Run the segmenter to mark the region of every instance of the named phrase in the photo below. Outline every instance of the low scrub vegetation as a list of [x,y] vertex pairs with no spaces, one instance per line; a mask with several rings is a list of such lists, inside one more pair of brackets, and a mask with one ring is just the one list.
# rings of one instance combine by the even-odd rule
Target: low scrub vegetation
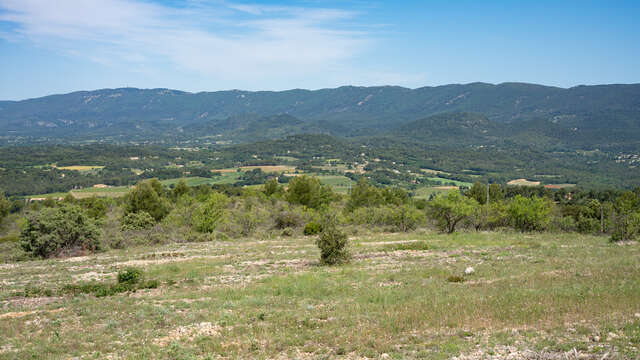
[[[292,179],[286,189],[272,178],[260,187],[236,187],[228,185],[202,185],[191,187],[180,181],[170,190],[154,179],[142,181],[124,197],[108,199],[88,198],[79,200],[69,196],[60,201],[50,199],[18,207],[0,196],[0,214],[4,219],[1,226],[12,229],[4,231],[2,243],[21,245],[5,252],[5,258],[19,259],[30,256],[43,258],[84,254],[107,248],[123,248],[136,245],[210,241],[216,239],[234,239],[255,236],[265,238],[302,235],[318,236],[322,241],[317,244],[325,247],[320,261],[324,263],[340,263],[333,251],[341,248],[344,233],[357,233],[359,229],[368,231],[407,232],[433,227],[443,232],[513,229],[522,232],[577,232],[594,234],[606,233],[611,241],[630,241],[640,237],[640,191],[588,193],[563,189],[552,192],[545,189],[486,186],[476,182],[470,189],[455,189],[433,195],[429,200],[414,199],[404,190],[390,187],[382,188],[371,185],[363,176],[348,194],[337,194],[313,177],[301,176]],[[331,214],[334,220],[329,225],[325,225],[326,214]]]

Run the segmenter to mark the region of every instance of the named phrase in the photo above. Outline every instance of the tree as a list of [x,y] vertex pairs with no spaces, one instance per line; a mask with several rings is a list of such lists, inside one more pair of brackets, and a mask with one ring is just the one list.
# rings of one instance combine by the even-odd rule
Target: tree
[[614,204],[614,208],[613,229],[611,237],[611,241],[619,241],[632,240],[640,234],[640,199],[634,192],[626,191],[617,198]]
[[548,199],[535,196],[530,198],[520,195],[516,195],[508,205],[508,210],[509,218],[513,226],[522,232],[531,231],[540,231],[545,229],[551,220],[552,202]]
[[296,177],[289,182],[288,188],[285,196],[286,200],[290,203],[303,205],[312,208],[316,209],[323,205],[330,203],[333,197],[333,192],[329,187],[322,185],[319,179],[315,177],[309,177],[303,174],[302,176]]
[[359,181],[352,189],[348,201],[346,205],[346,211],[352,211],[359,207],[370,207],[379,205],[383,203],[383,199],[380,193],[376,187],[368,183],[367,179],[363,177]]
[[0,193],[0,220],[1,220],[6,216],[9,214],[12,205],[10,201],[5,198],[4,194],[1,190]]
[[160,182],[156,179],[150,179],[152,180],[143,181],[137,184],[126,196],[126,201],[125,214],[132,213],[136,213],[142,211],[146,212],[153,217],[155,221],[159,221],[170,212],[170,205],[168,201],[164,196],[164,190]]
[[444,194],[440,194],[433,199],[428,205],[428,211],[431,217],[435,219],[439,228],[448,233],[453,233],[457,224],[461,221],[467,218],[473,214],[474,210],[478,205],[477,200],[463,196],[458,190],[452,190]]
[[276,178],[272,178],[265,182],[264,187],[264,192],[266,196],[271,196],[275,194],[279,193],[282,191],[282,187],[278,184],[278,182]]
[[179,181],[172,190],[172,194],[175,199],[177,199],[184,195],[189,193],[190,192],[190,188],[183,179],[180,179]]
[[44,208],[38,212],[29,214],[20,236],[22,248],[28,253],[40,257],[45,258],[79,250],[85,250],[92,251],[99,250],[100,246],[99,239],[100,231],[93,221],[80,206],[69,204],[64,204],[55,208]]

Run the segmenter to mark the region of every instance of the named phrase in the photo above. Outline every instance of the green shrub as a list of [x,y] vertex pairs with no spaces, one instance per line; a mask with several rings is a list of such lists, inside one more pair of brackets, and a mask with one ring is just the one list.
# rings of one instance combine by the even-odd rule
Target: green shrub
[[125,209],[125,214],[131,213],[135,213],[143,211],[149,214],[157,221],[159,221],[169,213],[170,209],[169,201],[164,196],[165,191],[160,182],[156,179],[151,179],[139,183],[126,195],[125,200],[126,204]]
[[286,237],[290,237],[294,235],[294,230],[292,228],[286,227],[288,228],[284,228],[281,233],[281,236]]
[[44,208],[38,212],[29,214],[20,235],[22,249],[29,254],[44,258],[80,250],[93,251],[100,249],[99,237],[100,233],[98,228],[82,208],[76,205],[66,204],[56,208]]
[[316,209],[321,207],[323,205],[330,203],[333,199],[333,193],[330,187],[321,184],[320,180],[314,177],[304,175],[296,177],[289,181],[288,187],[285,196],[286,200],[293,204],[297,204]]
[[10,201],[5,198],[4,194],[1,190],[0,193],[0,221],[6,216],[8,215],[11,209],[12,205]]
[[457,283],[461,283],[465,281],[465,278],[461,276],[457,275],[452,275],[447,278],[448,283],[449,282]]
[[306,224],[304,229],[303,231],[304,235],[309,236],[319,234],[322,230],[322,225],[317,222],[311,221]]
[[321,252],[320,260],[322,264],[331,265],[339,264],[347,262],[350,258],[350,254],[347,248],[348,242],[348,236],[337,227],[337,222],[334,216],[330,215],[326,215],[322,225],[322,230],[316,242]]
[[140,282],[143,276],[142,270],[132,267],[130,267],[118,272],[117,276],[117,280],[118,284],[136,284]]
[[212,192],[204,203],[197,206],[193,214],[193,222],[197,231],[210,233],[216,230],[217,227],[225,214],[225,210],[229,202],[228,196],[217,192]]
[[547,228],[551,220],[552,202],[548,199],[535,196],[530,198],[519,195],[516,195],[511,201],[508,206],[508,212],[511,223],[515,228],[523,232],[530,231],[541,231]]
[[120,228],[122,231],[133,230],[141,230],[151,228],[156,224],[155,219],[151,215],[144,211],[142,211],[135,213],[129,213],[124,216],[121,220],[121,224]]
[[459,222],[468,218],[473,214],[475,209],[478,205],[477,201],[471,198],[466,197],[460,194],[459,190],[451,190],[445,194],[441,194],[435,197],[428,205],[428,211],[431,217],[435,219],[437,225],[442,231],[446,231],[448,233],[453,233],[456,227]]
[[614,204],[614,210],[612,228],[611,241],[623,241],[635,239],[640,233],[640,199],[634,192],[626,191],[617,198]]
[[587,234],[590,233],[596,233],[600,232],[601,228],[601,221],[598,219],[581,215],[580,214],[576,223],[576,229],[578,232]]

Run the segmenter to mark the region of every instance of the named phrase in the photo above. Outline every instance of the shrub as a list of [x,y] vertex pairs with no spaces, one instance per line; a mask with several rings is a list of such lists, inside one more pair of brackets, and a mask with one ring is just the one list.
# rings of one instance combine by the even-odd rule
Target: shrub
[[348,238],[345,233],[338,229],[335,217],[328,214],[323,221],[322,226],[322,230],[316,242],[321,252],[320,260],[322,264],[331,265],[340,264],[346,262],[351,258],[347,248],[348,242]]
[[576,228],[578,232],[583,233],[595,233],[600,232],[601,228],[601,221],[598,219],[581,215],[579,215],[576,224]]
[[289,227],[297,227],[301,226],[304,221],[303,215],[300,211],[296,211],[294,208],[290,210],[284,210],[276,213],[274,221],[276,229],[283,229]]
[[281,233],[281,236],[288,237],[290,237],[294,235],[294,230],[292,228],[286,227],[288,228],[284,228]]
[[451,190],[445,194],[441,194],[435,197],[428,205],[428,212],[436,221],[437,225],[441,230],[449,233],[453,233],[458,223],[472,215],[478,204],[474,199],[468,198],[460,194],[460,192],[456,190]]
[[193,216],[193,222],[197,231],[210,233],[214,231],[221,221],[225,213],[226,207],[230,201],[226,195],[216,192],[212,192],[204,203],[199,205],[194,211]]
[[6,216],[8,215],[11,209],[12,205],[10,201],[6,199],[2,191],[0,191],[0,221]]
[[622,241],[631,240],[637,237],[640,233],[640,198],[634,193],[630,191],[626,191],[617,198],[614,205],[613,227],[611,237],[611,241]]
[[534,196],[530,198],[524,197],[517,194],[509,204],[508,209],[509,218],[513,226],[522,232],[531,231],[540,231],[545,229],[549,224],[551,220],[551,212],[552,204],[550,200]]
[[303,231],[304,235],[309,236],[319,234],[322,230],[322,225],[317,222],[311,221],[306,224],[304,229]]
[[141,211],[139,212],[126,214],[121,220],[121,225],[120,229],[123,231],[132,230],[141,230],[150,228],[154,226],[156,222],[154,218],[145,211]]
[[99,238],[100,232],[96,225],[87,215],[83,209],[76,205],[66,204],[56,208],[44,208],[39,212],[29,214],[20,235],[22,248],[28,253],[43,258],[60,255],[64,252],[83,250],[95,251],[100,248]]
[[170,212],[170,205],[168,201],[164,196],[164,190],[160,182],[156,179],[151,179],[137,184],[126,196],[125,201],[126,201],[125,214],[131,213],[135,213],[143,211],[148,213],[158,222]]
[[310,177],[303,175],[290,180],[285,197],[287,201],[293,204],[298,204],[317,209],[323,205],[330,203],[333,198],[333,193],[330,187],[321,184],[320,180],[314,177]]
[[139,283],[142,280],[143,274],[142,270],[132,267],[130,267],[118,272],[117,276],[117,280],[118,284],[127,284],[131,285]]

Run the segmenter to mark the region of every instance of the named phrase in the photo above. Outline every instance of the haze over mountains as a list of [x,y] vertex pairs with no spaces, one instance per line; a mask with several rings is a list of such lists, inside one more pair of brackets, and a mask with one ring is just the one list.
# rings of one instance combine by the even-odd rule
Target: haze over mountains
[[418,141],[475,143],[511,142],[521,144],[560,145],[578,148],[636,146],[640,138],[640,84],[580,86],[567,89],[524,83],[506,83],[500,84],[473,83],[462,85],[450,85],[412,89],[394,86],[368,87],[345,86],[340,88],[316,90],[261,91],[255,92],[237,90],[195,93],[163,89],[144,89],[126,88],[76,92],[20,101],[0,101],[0,130],[6,137],[41,137],[76,140],[106,138],[124,140],[131,138],[143,139],[216,137],[221,140],[241,142],[278,138],[292,134],[321,133],[342,136],[372,136],[403,137]]

